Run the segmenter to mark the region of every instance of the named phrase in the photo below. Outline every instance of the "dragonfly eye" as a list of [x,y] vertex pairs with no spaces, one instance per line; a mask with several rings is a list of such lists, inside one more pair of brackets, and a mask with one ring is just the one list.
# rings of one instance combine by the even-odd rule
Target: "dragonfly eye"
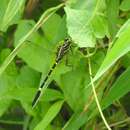
[[65,38],[64,41],[67,42],[72,42],[72,40],[69,36],[68,38]]

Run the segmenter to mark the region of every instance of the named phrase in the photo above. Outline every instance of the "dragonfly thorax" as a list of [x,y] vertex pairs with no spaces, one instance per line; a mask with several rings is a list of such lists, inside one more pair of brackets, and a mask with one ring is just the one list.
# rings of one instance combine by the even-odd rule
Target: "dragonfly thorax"
[[57,51],[56,62],[58,63],[64,56],[69,50],[70,49],[71,41],[69,39],[65,39],[64,42],[64,44],[59,46]]

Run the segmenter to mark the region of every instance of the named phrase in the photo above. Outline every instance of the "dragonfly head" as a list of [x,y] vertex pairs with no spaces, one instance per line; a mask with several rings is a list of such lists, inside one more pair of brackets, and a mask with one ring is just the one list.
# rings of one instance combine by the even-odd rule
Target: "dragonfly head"
[[71,38],[65,38],[64,41],[66,42],[70,42],[71,44],[72,40]]

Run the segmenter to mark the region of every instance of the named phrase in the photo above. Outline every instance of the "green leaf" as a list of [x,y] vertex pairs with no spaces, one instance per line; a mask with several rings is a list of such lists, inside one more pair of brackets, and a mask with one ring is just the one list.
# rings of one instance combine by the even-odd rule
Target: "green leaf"
[[1,21],[5,13],[7,6],[9,2],[9,0],[3,0],[5,1],[1,1],[0,8],[0,19]]
[[45,102],[53,101],[57,100],[64,99],[64,95],[59,91],[54,89],[47,88],[45,93],[42,95],[41,100],[42,101],[47,101]]
[[126,11],[130,10],[130,0],[123,0],[120,6],[120,8],[122,11]]
[[33,87],[31,88],[36,87],[39,85],[40,78],[40,74],[36,71],[32,69],[27,66],[23,66],[20,71],[20,73],[17,78],[16,83],[17,86],[20,87]]
[[51,41],[52,41],[57,33],[57,28],[58,30],[59,25],[61,22],[61,18],[58,14],[54,14],[42,27],[43,31],[44,31],[45,35],[47,38],[48,39]]
[[69,0],[68,3],[68,5],[74,9],[78,9],[79,10],[80,9],[89,11],[91,14],[92,15],[95,11],[96,10],[101,11],[105,9],[106,8],[105,1],[101,0],[94,0],[88,1],[90,0],[81,0],[83,1],[75,0]]
[[93,80],[94,81],[96,81],[98,79],[111,67],[117,60],[128,52],[130,51],[130,39],[129,35],[130,31],[130,20],[128,20],[122,27],[117,34],[118,38],[115,40],[114,41],[113,46],[107,54],[106,57],[103,62],[96,75]]
[[59,41],[64,39],[67,34],[66,24],[65,17],[61,18],[61,16],[55,13],[49,20],[48,18],[48,20],[42,27],[42,28],[44,32],[45,37],[52,43],[55,44],[56,42],[60,42]]
[[117,80],[112,86],[110,90],[106,96],[105,94],[105,97],[102,102],[103,109],[104,108],[105,108],[112,104],[114,101],[119,99],[130,91],[130,86],[129,88],[130,81],[130,77],[129,79],[130,75],[130,67],[128,68],[127,69],[122,75],[121,73],[121,75]]
[[111,36],[113,39],[118,30],[118,28],[117,24],[119,19],[118,20],[119,10],[119,0],[108,0],[106,1],[107,7],[106,11],[108,22],[108,28]]
[[71,36],[75,43],[76,43],[80,46],[78,47],[94,47],[94,46],[96,42],[96,40],[92,31],[92,26],[88,25],[90,24],[88,23],[87,22],[89,18],[89,17],[86,12],[87,11],[78,10],[72,9],[68,7],[65,7],[65,11],[67,15],[67,22],[68,32],[70,36]]
[[23,66],[20,73],[16,78],[15,85],[17,85],[17,87],[12,89],[9,91],[5,93],[4,94],[3,98],[4,97],[7,99],[12,99],[20,101],[29,102],[27,101],[31,102],[33,94],[35,93],[32,93],[36,90],[30,87],[37,87],[39,83],[40,75],[35,71],[26,66]]
[[6,30],[8,27],[9,26],[12,24],[16,23],[16,20],[17,22],[20,18],[23,11],[22,5],[23,7],[25,3],[25,0],[19,0],[21,1],[17,0],[9,0],[11,1],[7,0],[3,0],[5,1],[1,1],[1,4],[0,9],[2,12],[0,14],[1,18],[0,16],[0,30],[2,31],[6,31]]
[[51,122],[59,112],[64,102],[65,101],[58,101],[51,106],[46,114],[42,120],[34,129],[35,130],[42,130],[46,129],[46,128]]
[[[88,0],[81,0],[83,1],[75,0],[70,0],[66,2],[68,2],[68,6],[69,4],[72,8],[77,9],[87,9],[88,6],[86,5],[90,5],[88,2]],[[92,2],[93,2],[93,1],[92,0]]]
[[68,7],[65,7],[65,11],[67,15],[67,26],[69,35],[70,35],[76,44],[78,44],[79,47],[94,47],[96,43],[96,38],[102,38],[106,35],[108,35],[108,29],[107,25],[106,18],[98,13],[98,12],[91,14],[88,12],[84,10],[80,10],[72,9]]
[[96,15],[93,19],[91,25],[92,23],[93,31],[93,32],[96,38],[101,38],[105,37],[106,36],[104,35],[109,36],[108,27],[106,19],[106,17],[100,15]]

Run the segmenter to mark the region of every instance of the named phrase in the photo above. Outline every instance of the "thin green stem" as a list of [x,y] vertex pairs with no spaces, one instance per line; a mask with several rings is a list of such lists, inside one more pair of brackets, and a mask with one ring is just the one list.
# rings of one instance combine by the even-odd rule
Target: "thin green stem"
[[30,119],[31,117],[28,115],[27,115],[24,120],[23,129],[23,130],[27,130],[29,125]]
[[87,58],[93,56],[96,52],[97,51],[97,47],[96,47],[93,52],[88,54],[83,57]]
[[4,120],[0,119],[0,123],[5,124],[20,125],[23,125],[25,123],[22,121],[18,121],[8,120]]
[[[98,109],[102,119],[105,125],[108,130],[112,130],[108,124],[101,109],[101,107],[96,93],[95,87],[92,76],[91,62],[90,57],[88,57],[88,58],[88,60],[89,72],[91,83],[94,96]],[[89,51],[87,48],[87,52],[89,56],[89,52]]]
[[[111,127],[113,127],[123,124],[123,123],[130,122],[130,118],[129,117],[124,120],[120,121],[110,124]],[[103,129],[105,129],[104,126]]]

